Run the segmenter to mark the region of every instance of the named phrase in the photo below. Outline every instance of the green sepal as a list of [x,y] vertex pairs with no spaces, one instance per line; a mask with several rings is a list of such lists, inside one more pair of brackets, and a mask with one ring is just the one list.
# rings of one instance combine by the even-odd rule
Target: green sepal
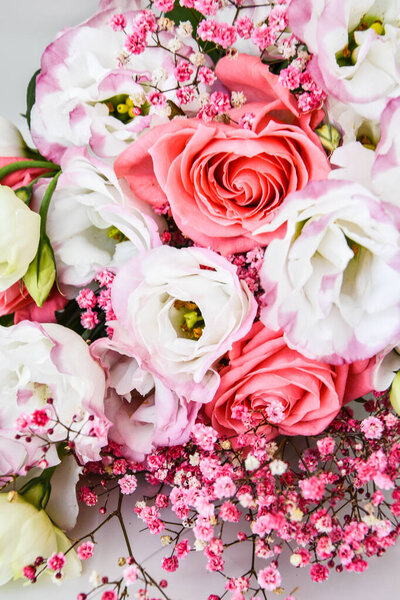
[[32,194],[32,188],[29,186],[23,186],[15,190],[15,194],[27,205],[29,206],[31,200]]
[[53,475],[56,467],[50,467],[42,472],[41,475],[30,480],[19,490],[19,494],[28,502],[33,505],[39,510],[44,509],[48,503],[51,492],[51,478]]
[[10,314],[4,315],[0,317],[0,326],[7,327],[12,326],[14,323],[14,313]]
[[30,129],[31,119],[31,113],[34,103],[35,105],[36,93],[36,80],[40,72],[39,68],[33,75],[30,80],[28,84],[26,96],[26,102],[27,106],[25,115],[23,115],[27,120],[28,126]]

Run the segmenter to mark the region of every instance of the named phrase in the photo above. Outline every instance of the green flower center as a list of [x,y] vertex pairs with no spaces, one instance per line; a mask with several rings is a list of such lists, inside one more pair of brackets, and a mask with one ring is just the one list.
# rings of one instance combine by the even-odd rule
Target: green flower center
[[354,65],[357,61],[359,47],[355,38],[355,33],[359,31],[364,31],[372,28],[378,35],[385,35],[385,29],[381,20],[375,16],[364,15],[355,29],[349,32],[347,45],[340,51],[336,53],[336,61],[340,67]]
[[133,98],[126,94],[120,94],[104,100],[101,103],[106,105],[109,111],[109,114],[125,124],[129,123],[138,116],[144,116],[149,113],[150,105],[151,104],[146,101],[139,106],[134,104]]
[[178,315],[174,320],[181,336],[187,339],[198,340],[202,335],[205,324],[202,314],[196,303],[189,301],[175,300],[173,306]]

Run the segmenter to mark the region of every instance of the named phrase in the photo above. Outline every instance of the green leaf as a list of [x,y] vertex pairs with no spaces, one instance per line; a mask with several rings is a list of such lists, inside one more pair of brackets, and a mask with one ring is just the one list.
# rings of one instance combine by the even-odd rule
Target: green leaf
[[6,315],[0,317],[0,326],[8,327],[13,325],[14,323],[14,313]]
[[33,75],[29,82],[27,89],[26,99],[27,107],[25,116],[27,120],[28,126],[30,129],[31,119],[31,114],[32,108],[35,102],[36,92],[36,80],[40,72],[39,68]]
[[40,240],[37,254],[29,266],[27,271],[23,278],[24,283],[29,293],[39,307],[43,306],[54,284],[56,277],[56,271],[54,255],[48,236],[44,235]]

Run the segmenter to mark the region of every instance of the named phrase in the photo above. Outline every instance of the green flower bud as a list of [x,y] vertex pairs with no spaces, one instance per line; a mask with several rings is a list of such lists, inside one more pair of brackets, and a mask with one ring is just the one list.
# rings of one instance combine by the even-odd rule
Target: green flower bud
[[390,400],[393,408],[398,415],[400,415],[400,371],[398,371],[392,383],[391,389],[390,392]]
[[331,153],[338,147],[341,139],[341,135],[339,131],[335,127],[330,124],[325,124],[315,130],[320,139],[321,143],[325,150]]
[[56,276],[56,269],[53,251],[47,235],[40,240],[38,251],[34,259],[29,266],[23,280],[28,291],[38,306],[41,307],[47,298],[54,284]]

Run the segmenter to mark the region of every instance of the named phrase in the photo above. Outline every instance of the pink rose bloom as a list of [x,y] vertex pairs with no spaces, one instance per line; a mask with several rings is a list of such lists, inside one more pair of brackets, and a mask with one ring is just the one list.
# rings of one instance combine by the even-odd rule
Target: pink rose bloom
[[213,427],[221,434],[241,433],[248,429],[241,421],[232,417],[232,409],[243,407],[250,410],[257,421],[268,419],[269,423],[261,428],[269,441],[279,434],[288,435],[316,435],[326,428],[339,411],[342,405],[371,391],[371,374],[373,361],[360,361],[351,365],[334,366],[307,358],[287,346],[281,331],[273,331],[263,326],[261,322],[257,322],[243,339],[235,343],[229,354],[230,364],[220,372],[221,381],[214,400],[205,407],[206,413],[211,419]]
[[14,313],[14,323],[16,324],[23,320],[29,320],[39,322],[47,322],[56,323],[55,311],[62,310],[67,302],[66,298],[60,294],[56,288],[54,288],[48,298],[44,303],[42,307],[38,307],[21,282],[17,282],[6,290],[0,293],[0,316]]
[[252,112],[255,116],[252,130],[213,121],[206,123],[199,119],[174,119],[168,123],[154,127],[124,151],[116,160],[115,169],[118,177],[126,177],[134,193],[141,199],[157,207],[168,201],[175,221],[184,234],[200,244],[226,254],[249,250],[257,245],[265,245],[280,233],[275,231],[254,236],[255,229],[271,221],[288,194],[301,189],[311,180],[326,178],[330,168],[325,154],[312,128],[322,117],[319,111],[300,116],[291,93],[280,85],[276,76],[256,57],[241,55],[235,60],[227,58],[220,60],[216,68],[217,77],[228,89],[244,91],[248,104],[229,113],[236,122],[244,113]]
[[[19,170],[3,178],[0,182],[3,185],[10,187],[15,190],[21,187],[26,186],[32,182],[35,178],[42,174],[46,172],[46,169],[34,168],[29,168],[27,169]],[[0,168],[12,163],[30,160],[24,157],[0,157]]]

